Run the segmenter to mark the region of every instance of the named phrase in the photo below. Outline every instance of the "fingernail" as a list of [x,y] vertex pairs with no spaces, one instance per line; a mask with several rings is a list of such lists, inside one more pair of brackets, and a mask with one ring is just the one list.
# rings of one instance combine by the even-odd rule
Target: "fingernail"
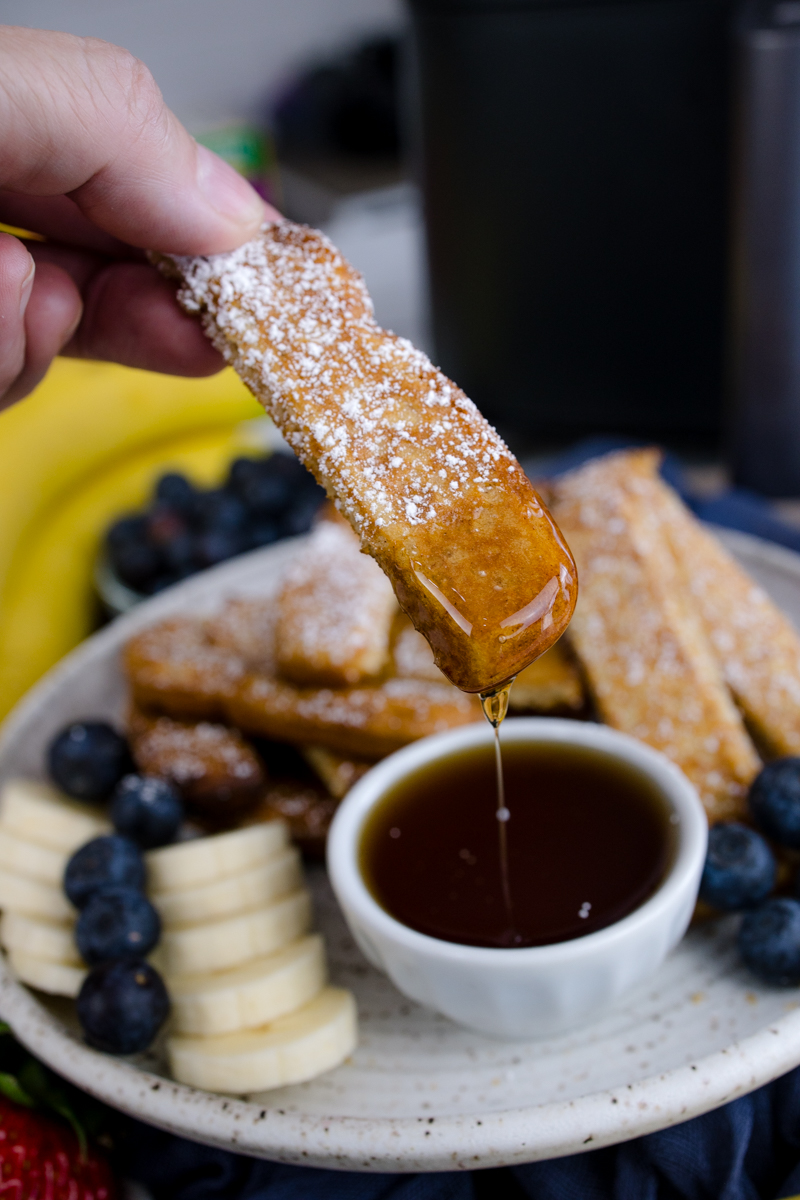
[[198,145],[198,183],[201,191],[208,202],[220,215],[238,224],[255,226],[264,220],[265,203],[241,175],[215,154],[202,145]]
[[31,258],[30,268],[26,276],[21,285],[19,305],[19,311],[21,318],[25,314],[32,290],[35,274],[35,261]]

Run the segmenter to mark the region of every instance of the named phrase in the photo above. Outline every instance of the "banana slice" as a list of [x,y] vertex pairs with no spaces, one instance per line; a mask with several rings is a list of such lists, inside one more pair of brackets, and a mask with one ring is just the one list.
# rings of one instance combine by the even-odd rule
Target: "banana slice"
[[98,815],[96,811],[65,796],[43,782],[23,779],[7,781],[0,793],[0,825],[7,832],[21,839],[51,848],[67,856],[84,843],[99,835],[110,831],[110,825]]
[[237,1094],[257,1092],[307,1080],[338,1065],[356,1046],[356,1010],[352,994],[346,990],[327,987],[308,1003],[293,1012],[257,1029],[206,1037],[170,1037],[167,1046],[172,1076],[181,1083],[212,1091]]
[[82,961],[74,940],[74,921],[69,924],[58,924],[35,919],[16,912],[5,912],[0,919],[0,945],[12,952],[17,952],[63,965],[82,966]]
[[0,910],[23,914],[56,923],[65,923],[75,919],[75,911],[69,903],[61,888],[19,875],[3,869],[0,873]]
[[202,886],[215,880],[236,875],[280,854],[288,845],[288,827],[283,821],[274,820],[225,833],[184,842],[150,851],[146,856],[149,884],[156,894],[179,891]]
[[311,905],[309,893],[302,888],[269,906],[194,927],[166,930],[162,935],[160,951],[168,976],[203,973],[223,970],[272,953],[306,933],[311,922]]
[[151,893],[150,899],[159,912],[165,927],[197,925],[204,922],[265,906],[276,899],[300,888],[303,882],[299,853],[295,848],[289,848],[282,853],[243,873],[218,880],[203,887],[174,892]]
[[68,855],[50,847],[21,838],[9,832],[0,825],[0,869],[6,869],[57,887],[61,887]]
[[23,982],[44,992],[76,998],[87,972],[86,968],[68,965],[42,959],[18,950],[9,950],[8,955],[9,963],[17,977]]
[[308,1002],[325,986],[327,976],[322,938],[317,934],[304,937],[271,955],[228,970],[211,974],[167,977],[172,1007],[172,1028],[177,1034],[213,1035],[255,1028],[293,1011]]

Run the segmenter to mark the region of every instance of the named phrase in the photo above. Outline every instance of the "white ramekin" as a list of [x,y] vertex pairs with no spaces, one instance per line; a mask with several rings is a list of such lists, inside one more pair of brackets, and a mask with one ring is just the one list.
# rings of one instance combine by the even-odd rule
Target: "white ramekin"
[[404,994],[470,1028],[503,1039],[528,1039],[557,1033],[589,1019],[653,973],[684,934],[692,914],[706,853],[707,821],[697,793],[684,774],[662,754],[628,736],[594,723],[546,718],[516,718],[503,723],[502,742],[539,741],[594,748],[640,769],[659,787],[672,808],[678,843],[671,867],[655,893],[628,916],[599,931],[566,942],[520,949],[496,949],[451,943],[414,931],[390,915],[371,895],[359,870],[359,846],[366,816],[392,786],[427,763],[492,740],[494,734],[488,724],[474,724],[423,739],[385,759],[353,787],[337,811],[328,838],[328,868],[332,885],[354,938],[370,962],[385,972]]

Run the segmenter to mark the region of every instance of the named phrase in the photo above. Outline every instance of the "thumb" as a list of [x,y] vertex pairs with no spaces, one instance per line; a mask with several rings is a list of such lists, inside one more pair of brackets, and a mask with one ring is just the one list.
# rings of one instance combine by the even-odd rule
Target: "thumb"
[[238,173],[209,151],[197,144],[166,106],[148,69],[128,52],[104,42],[64,34],[0,26],[0,128],[4,129],[0,158],[0,188],[32,195],[70,195],[93,224],[134,246],[176,253],[207,254],[232,249],[253,236],[264,219],[277,216]]

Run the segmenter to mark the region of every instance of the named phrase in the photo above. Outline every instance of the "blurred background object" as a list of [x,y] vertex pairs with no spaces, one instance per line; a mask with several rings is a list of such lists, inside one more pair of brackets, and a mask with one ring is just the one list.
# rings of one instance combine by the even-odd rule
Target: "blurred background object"
[[800,496],[800,4],[793,0],[749,0],[740,13],[736,29],[737,134],[732,292],[733,296],[732,356],[733,416],[729,446],[736,481],[772,496]]
[[127,48],[145,62],[157,80],[167,103],[194,134],[233,121],[260,122],[282,88],[310,63],[349,49],[365,38],[398,31],[402,23],[402,0],[257,0],[229,0],[223,4],[204,0],[41,0],[1,0],[0,19],[5,23],[99,37]]
[[729,0],[647,0],[552,4],[537,0],[411,0],[418,79],[422,167],[430,248],[434,341],[443,367],[505,431],[562,439],[595,431],[612,431],[705,446],[717,444],[721,433],[729,191]]
[[239,455],[231,463],[224,479],[216,486],[200,487],[182,471],[166,470],[159,476],[145,508],[118,517],[107,529],[95,572],[95,585],[110,616],[125,612],[141,600],[199,572],[241,554],[308,532],[326,494],[289,448],[270,421],[251,421],[254,426],[265,424],[275,440],[267,455]]

